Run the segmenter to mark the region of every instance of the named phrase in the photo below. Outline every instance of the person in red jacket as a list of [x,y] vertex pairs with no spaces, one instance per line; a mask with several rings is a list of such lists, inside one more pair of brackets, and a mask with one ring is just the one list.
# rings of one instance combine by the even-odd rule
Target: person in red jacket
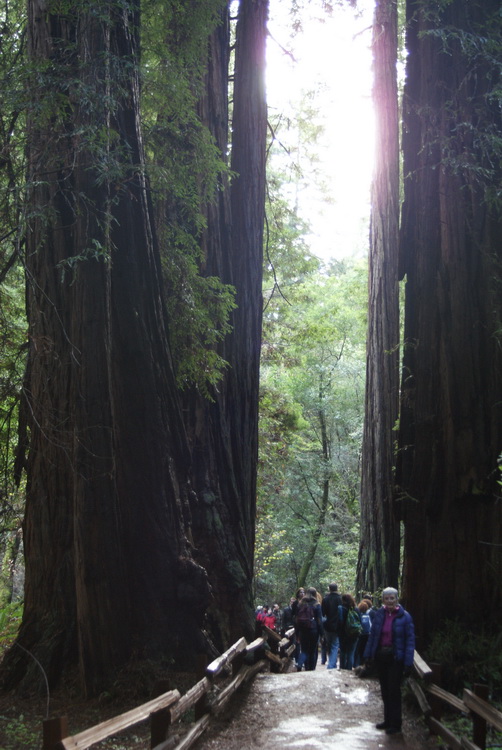
[[276,617],[271,607],[268,607],[264,617],[264,622],[262,623],[272,630],[275,630],[276,624]]

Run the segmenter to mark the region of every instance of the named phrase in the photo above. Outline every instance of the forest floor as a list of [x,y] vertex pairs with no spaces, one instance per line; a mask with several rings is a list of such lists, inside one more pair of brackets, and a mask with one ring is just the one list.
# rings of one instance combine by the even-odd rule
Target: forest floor
[[[359,678],[352,672],[326,669],[320,665],[314,672],[279,674],[261,673],[233,699],[225,712],[213,720],[210,727],[194,746],[194,750],[245,750],[272,745],[276,748],[307,750],[371,750],[390,748],[394,750],[424,750],[438,747],[438,741],[429,736],[422,718],[418,715],[412,697],[408,703],[405,689],[403,734],[388,736],[374,727],[383,718],[378,684],[375,679]],[[42,721],[47,710],[44,699],[22,698],[9,694],[0,696],[0,750],[40,750],[42,743]],[[51,716],[67,715],[71,735],[136,706],[147,699],[135,697],[132,692],[126,697],[101,696],[97,701],[80,701],[64,693],[54,693],[51,697]],[[146,750],[149,746],[149,726],[147,721],[134,730],[93,746],[97,750]],[[182,694],[197,681],[193,675],[179,675],[173,679]]]

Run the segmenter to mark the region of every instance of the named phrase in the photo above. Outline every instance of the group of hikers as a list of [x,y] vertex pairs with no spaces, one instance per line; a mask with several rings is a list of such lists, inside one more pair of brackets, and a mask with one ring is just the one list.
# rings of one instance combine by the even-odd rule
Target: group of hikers
[[384,720],[376,725],[377,729],[385,730],[388,734],[400,733],[401,729],[401,684],[403,677],[408,676],[413,664],[415,645],[413,617],[398,603],[398,591],[390,587],[382,591],[382,607],[375,607],[371,595],[364,595],[358,605],[350,593],[339,594],[337,583],[330,583],[328,592],[323,598],[314,587],[298,589],[295,597],[291,597],[289,605],[282,609],[276,604],[270,607],[258,607],[256,613],[257,626],[265,625],[283,635],[294,628],[295,662],[297,671],[315,671],[319,657],[319,645],[321,653],[321,663],[327,665],[327,669],[335,669],[339,663],[339,669],[350,670],[364,664],[367,668],[374,664],[379,679],[384,708]]

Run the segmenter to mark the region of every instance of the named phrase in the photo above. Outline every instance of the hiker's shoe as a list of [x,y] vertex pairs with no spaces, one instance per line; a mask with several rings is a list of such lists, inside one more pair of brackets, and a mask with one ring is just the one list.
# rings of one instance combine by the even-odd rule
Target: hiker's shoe
[[376,728],[380,730],[383,730],[388,728],[388,724],[385,722],[381,722],[376,724]]

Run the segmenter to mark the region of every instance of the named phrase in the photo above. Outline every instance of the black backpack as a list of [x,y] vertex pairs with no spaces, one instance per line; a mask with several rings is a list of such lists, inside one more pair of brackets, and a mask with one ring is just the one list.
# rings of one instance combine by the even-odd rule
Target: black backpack
[[315,629],[317,626],[314,607],[306,602],[301,602],[298,608],[296,621],[297,627],[305,630],[310,629]]

